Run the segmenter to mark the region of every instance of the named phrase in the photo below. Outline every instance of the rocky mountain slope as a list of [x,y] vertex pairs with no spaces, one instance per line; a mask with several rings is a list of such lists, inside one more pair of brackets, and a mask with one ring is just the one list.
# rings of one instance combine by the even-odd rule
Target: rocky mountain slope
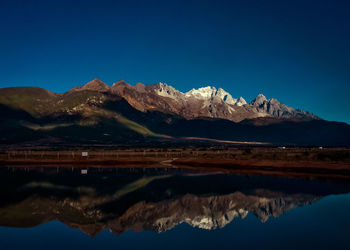
[[157,111],[170,114],[175,114],[190,119],[201,117],[217,118],[226,119],[237,122],[247,119],[251,119],[259,117],[294,118],[299,118],[304,120],[319,119],[318,117],[310,113],[300,110],[296,110],[281,103],[274,99],[268,100],[261,94],[248,105],[243,97],[234,98],[227,92],[221,88],[217,89],[210,86],[197,89],[193,89],[185,93],[183,93],[164,83],[160,83],[145,86],[142,83],[132,86],[122,80],[115,83],[110,87],[97,79],[95,79],[84,86],[76,88],[70,91],[85,90],[90,90],[117,94],[125,99],[135,108],[143,112],[150,111]]
[[193,89],[186,93],[181,92],[172,87],[162,83],[151,85],[144,85],[140,83],[133,86],[123,81],[116,82],[111,87],[99,80],[95,79],[85,85],[74,88],[62,94],[56,94],[44,89],[34,87],[0,88],[0,144],[11,144],[25,142],[45,142],[52,145],[56,143],[117,144],[125,144],[134,145],[145,142],[155,143],[161,141],[167,144],[174,143],[173,139],[184,137],[200,137],[214,139],[250,142],[266,142],[276,144],[311,145],[344,145],[350,145],[350,126],[344,123],[328,122],[308,112],[291,108],[279,102],[275,99],[267,99],[261,94],[248,104],[242,97],[235,98],[221,88],[209,87]]
[[299,109],[294,109],[284,104],[279,102],[275,99],[274,98],[268,99],[264,96],[264,95],[260,94],[250,103],[250,105],[255,106],[260,110],[262,110],[268,114],[269,116],[279,118],[296,118],[304,120],[312,120],[312,119],[316,120],[320,119],[320,118],[313,114]]

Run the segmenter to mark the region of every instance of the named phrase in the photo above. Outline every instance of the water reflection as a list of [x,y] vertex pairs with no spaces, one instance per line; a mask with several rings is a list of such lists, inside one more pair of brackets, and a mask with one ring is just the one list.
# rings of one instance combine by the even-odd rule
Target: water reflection
[[78,228],[90,236],[94,236],[103,230],[108,229],[115,234],[119,235],[131,229],[137,232],[147,230],[162,232],[169,230],[182,223],[186,223],[194,227],[211,230],[224,227],[238,217],[245,218],[249,212],[253,214],[263,223],[271,217],[277,217],[289,210],[315,202],[330,194],[350,193],[350,185],[345,183],[275,177],[199,173],[194,171],[174,169],[99,169],[92,168],[83,173],[80,169],[39,169],[1,168],[0,173],[1,182],[0,187],[0,226],[13,227],[33,227],[56,219],[73,228]]

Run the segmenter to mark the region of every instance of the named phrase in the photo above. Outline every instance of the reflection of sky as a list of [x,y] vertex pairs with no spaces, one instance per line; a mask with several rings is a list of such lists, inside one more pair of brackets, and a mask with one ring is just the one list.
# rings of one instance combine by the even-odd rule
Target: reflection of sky
[[78,229],[72,229],[59,222],[50,222],[30,229],[19,229],[0,227],[0,249],[111,249],[123,249],[127,248],[146,249],[163,249],[168,248],[187,249],[204,248],[239,249],[349,249],[350,244],[349,233],[350,218],[347,213],[350,209],[350,194],[345,195],[334,195],[326,197],[312,205],[296,208],[275,219],[271,218],[263,224],[251,213],[244,219],[235,219],[232,223],[221,229],[210,231],[195,228],[182,224],[167,232],[158,234],[153,232],[145,231],[138,233],[131,231],[125,233],[118,237],[106,230],[93,238],[89,237]]
[[349,122],[348,95],[350,91],[349,50],[350,38],[350,5],[349,1],[322,0],[318,1],[282,1],[278,0],[258,1],[207,1],[85,1],[28,1],[13,1],[1,0],[0,7],[1,36],[0,43],[0,87],[31,85],[44,87],[57,92],[63,92],[74,86],[83,84],[96,77],[100,78],[110,84],[122,78],[131,83],[143,82],[148,85],[159,81],[166,82],[183,91],[209,84],[230,91],[234,97],[243,96],[248,102],[262,91],[268,98],[274,97],[291,106],[308,110],[324,118]]

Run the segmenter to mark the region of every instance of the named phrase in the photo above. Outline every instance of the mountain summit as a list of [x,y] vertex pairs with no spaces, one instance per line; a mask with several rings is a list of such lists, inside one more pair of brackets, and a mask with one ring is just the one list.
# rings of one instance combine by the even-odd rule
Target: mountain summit
[[96,78],[94,79],[88,83],[82,88],[95,91],[108,91],[110,88],[107,84]]
[[75,88],[72,90],[91,90],[99,92],[110,92],[118,95],[128,101],[128,103],[141,112],[154,111],[158,111],[163,113],[179,115],[187,119],[192,119],[200,117],[219,118],[239,122],[245,119],[252,119],[260,117],[291,118],[295,118],[304,120],[319,119],[318,117],[308,112],[300,110],[296,110],[283,104],[272,98],[268,100],[264,95],[260,94],[248,105],[243,97],[233,98],[232,95],[221,88],[217,88],[210,86],[193,89],[185,93],[180,92],[171,86],[161,82],[151,85],[144,85],[140,82],[134,87],[122,80],[115,83],[110,87],[98,79],[95,79],[82,87]]
[[[205,118],[216,118],[239,122],[248,119],[252,119],[264,117],[289,119],[310,120],[320,119],[320,118],[306,111],[294,109],[280,102],[273,98],[268,99],[262,94],[260,94],[248,104],[243,97],[235,98],[229,93],[223,89],[210,86],[193,89],[185,93],[180,92],[173,87],[165,83],[158,83],[150,85],[145,85],[141,83],[133,86],[122,80],[117,81],[111,87],[99,79],[96,78],[82,86],[73,88],[63,95],[70,95],[74,93],[87,91],[96,92],[95,98],[101,103],[105,97],[101,97],[100,94],[108,94],[125,99],[132,107],[142,112],[150,112],[157,111],[166,114],[177,115],[186,119]],[[95,95],[91,92],[90,95]]]
[[250,105],[255,106],[259,109],[271,116],[273,117],[280,118],[288,118],[309,119],[320,119],[320,118],[313,114],[309,112],[297,109],[294,109],[284,104],[273,98],[269,99],[266,98],[263,94],[259,94],[250,104]]
[[110,91],[110,87],[105,83],[99,79],[97,78],[94,79],[83,86],[76,87],[70,90],[71,91],[88,90],[99,92],[106,92]]
[[141,142],[183,140],[179,138],[206,138],[218,140],[223,140],[301,145],[349,145],[350,137],[350,126],[344,123],[328,122],[308,112],[290,107],[273,98],[267,99],[264,95],[260,94],[248,104],[243,97],[236,98],[223,89],[210,86],[191,90],[184,93],[165,83],[158,83],[150,85],[139,83],[133,86],[121,80],[110,86],[98,79],[94,79],[85,85],[74,88],[62,94],[53,93],[41,88],[29,87],[5,88],[0,90],[0,144],[8,145],[13,143],[27,141],[58,141],[70,143],[136,144]]
[[237,106],[241,106],[248,103],[241,97],[238,99],[233,98],[230,94],[221,88],[217,89],[216,88],[211,86],[206,86],[208,87],[204,87],[197,89],[193,89],[186,93],[185,94],[186,97],[193,97],[198,99],[207,100],[213,100],[216,98],[228,104]]
[[252,100],[250,104],[252,105],[259,106],[265,102],[266,101],[267,101],[266,97],[262,94],[258,94],[256,98],[253,100]]

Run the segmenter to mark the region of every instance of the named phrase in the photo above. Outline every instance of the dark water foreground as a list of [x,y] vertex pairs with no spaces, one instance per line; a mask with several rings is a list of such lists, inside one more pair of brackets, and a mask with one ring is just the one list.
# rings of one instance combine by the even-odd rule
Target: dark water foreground
[[203,173],[190,170],[172,169],[87,169],[87,172],[77,169],[13,168],[1,167],[0,175],[0,249],[157,249],[177,248],[186,249],[314,249],[350,249],[350,183],[345,181],[310,180],[291,178]]

